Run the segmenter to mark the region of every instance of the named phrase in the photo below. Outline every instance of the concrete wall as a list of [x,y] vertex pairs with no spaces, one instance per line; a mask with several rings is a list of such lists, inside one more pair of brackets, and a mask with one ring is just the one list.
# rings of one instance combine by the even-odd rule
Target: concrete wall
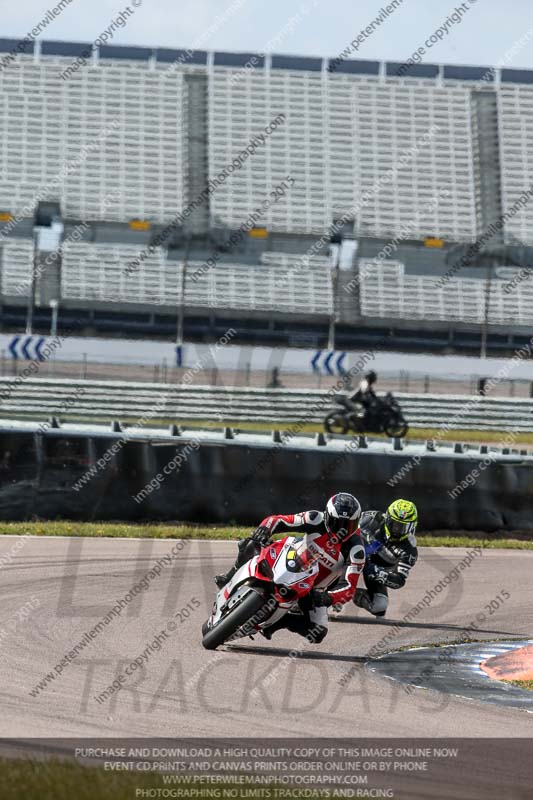
[[[366,347],[345,351],[339,368],[339,359],[344,352],[293,347],[292,348],[234,345],[235,330],[230,326],[214,345],[184,343],[182,353],[182,366],[189,370],[195,370],[207,364],[222,369],[239,370],[270,370],[276,365],[288,373],[311,375],[318,370],[324,375],[328,375],[327,362],[332,373],[338,376],[342,371],[374,369],[382,376],[398,375],[401,370],[413,376],[429,376],[456,379],[502,375],[509,378],[530,380],[532,376],[533,338],[529,330],[528,342],[516,351],[512,359],[500,358],[479,358],[465,356],[403,353]],[[26,343],[31,357],[35,358],[35,347],[38,342],[45,356],[57,361],[70,362],[82,361],[85,356],[92,363],[148,365],[160,365],[165,359],[168,366],[176,365],[176,346],[173,342],[144,339],[128,339],[64,336],[55,337],[35,335],[31,338],[22,332],[16,334],[0,334],[0,351],[4,351],[9,359],[15,351],[19,361],[19,371],[26,365],[21,350]],[[376,340],[376,347],[383,347],[383,336]],[[48,357],[47,347],[52,347],[53,355]]]
[[[311,440],[275,444],[267,436],[228,440],[212,434],[194,438],[193,433],[159,440],[124,441],[122,434],[82,435],[53,430],[42,434],[5,429],[0,435],[0,519],[9,520],[68,518],[82,520],[188,520],[202,522],[236,522],[255,526],[269,513],[298,511],[307,508],[323,508],[328,496],[342,490],[356,494],[365,508],[383,508],[395,498],[404,496],[415,501],[419,508],[422,529],[533,530],[533,458],[516,455],[484,456],[480,453],[454,454],[449,447],[435,453],[412,449],[398,452],[385,444],[357,450],[354,442],[333,442],[321,447]],[[463,480],[466,488],[453,497],[449,493]],[[83,484],[77,483],[92,467],[94,474]],[[477,469],[478,481],[468,480]],[[144,489],[142,501],[133,499]],[[168,464],[174,460],[174,466],[165,473]],[[152,481],[152,492],[145,488]]]

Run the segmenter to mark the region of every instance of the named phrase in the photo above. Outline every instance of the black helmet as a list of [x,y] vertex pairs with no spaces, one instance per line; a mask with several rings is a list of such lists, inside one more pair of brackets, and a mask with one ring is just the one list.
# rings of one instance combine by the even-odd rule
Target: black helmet
[[335,537],[342,541],[350,535],[357,529],[361,513],[361,507],[358,501],[353,495],[346,493],[340,493],[331,497],[328,501],[324,515],[324,520],[327,531],[332,537]]
[[375,383],[377,380],[377,375],[375,371],[369,371],[365,376],[366,381],[370,384]]

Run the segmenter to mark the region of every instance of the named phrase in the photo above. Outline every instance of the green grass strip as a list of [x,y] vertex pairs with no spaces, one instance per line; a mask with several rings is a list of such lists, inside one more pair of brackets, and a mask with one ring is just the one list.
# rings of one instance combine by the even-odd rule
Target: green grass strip
[[[164,524],[147,524],[63,521],[34,521],[32,522],[0,522],[0,535],[64,536],[96,538],[125,538],[138,539],[143,538],[162,539],[237,540],[250,534],[252,527],[178,523],[174,525]],[[523,550],[533,550],[533,535],[528,533],[498,534],[490,534],[479,532],[436,532],[422,534],[417,537],[419,546],[430,547],[471,547],[475,545],[492,549],[501,548]]]
[[524,689],[533,690],[533,680],[513,680],[505,682],[515,685],[520,688]]
[[[160,774],[123,771],[118,772],[108,771],[100,767],[88,767],[82,766],[71,760],[60,761],[56,759],[44,760],[0,759],[0,799],[5,800],[134,800],[137,795],[136,790],[160,789],[179,790],[180,786],[165,786]],[[190,782],[182,785],[182,797],[200,798],[206,796],[205,789],[219,787],[220,797],[249,798],[254,785],[222,784],[206,784],[198,782],[193,776]],[[289,786],[284,792],[284,797],[300,797],[298,790],[291,791]],[[328,796],[327,792],[317,789],[312,797],[323,798]],[[273,798],[277,787],[274,783],[262,787],[270,790],[270,794]],[[224,789],[234,791],[224,794]]]

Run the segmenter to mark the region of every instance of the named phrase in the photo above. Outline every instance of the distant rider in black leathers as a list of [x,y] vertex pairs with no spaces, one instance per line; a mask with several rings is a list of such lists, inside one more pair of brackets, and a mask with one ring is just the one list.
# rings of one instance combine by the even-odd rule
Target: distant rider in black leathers
[[360,383],[356,391],[351,394],[348,398],[347,403],[352,411],[358,411],[361,404],[367,414],[372,414],[377,411],[379,404],[379,400],[374,390],[374,385],[377,380],[377,375],[373,370],[366,374],[364,378]]

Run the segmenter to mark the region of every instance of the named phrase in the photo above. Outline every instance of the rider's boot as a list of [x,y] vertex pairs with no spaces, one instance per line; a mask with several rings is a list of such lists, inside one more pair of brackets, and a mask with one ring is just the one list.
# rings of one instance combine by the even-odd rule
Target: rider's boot
[[238,554],[234,565],[227,573],[214,576],[215,583],[220,590],[231,580],[239,568],[255,555],[260,548],[254,541],[249,538],[241,540],[238,544]]
[[218,589],[222,589],[231,579],[237,571],[238,567],[234,565],[227,573],[223,574],[215,575],[214,580]]
[[359,588],[357,589],[353,598],[353,601],[355,605],[368,611],[371,613],[371,602],[369,594],[367,590]]
[[283,629],[290,629],[288,625],[288,619],[291,615],[290,614],[281,618],[276,622],[269,626],[265,629],[260,629],[259,633],[260,632],[264,638],[270,641],[274,632]]
[[[308,616],[300,613],[289,613],[264,630],[259,631],[269,642],[274,632],[284,629],[294,633],[296,633],[314,643],[320,643],[327,632],[327,628],[322,626],[318,626],[310,621]],[[308,638],[311,633],[312,640]]]

